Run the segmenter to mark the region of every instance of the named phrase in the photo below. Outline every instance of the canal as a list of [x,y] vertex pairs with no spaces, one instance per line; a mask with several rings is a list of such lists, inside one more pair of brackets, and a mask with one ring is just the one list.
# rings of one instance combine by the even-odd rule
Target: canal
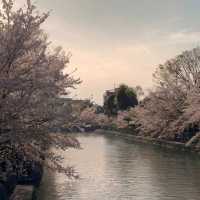
[[155,146],[135,143],[123,138],[109,135],[103,135],[92,134],[88,135],[77,135],[83,149],[80,150],[72,149],[62,153],[65,159],[64,165],[74,166],[80,177],[78,180],[70,180],[62,174],[46,171],[40,188],[38,194],[39,200],[196,200],[200,199],[200,161],[198,157],[180,152],[175,152],[171,150],[166,150]]

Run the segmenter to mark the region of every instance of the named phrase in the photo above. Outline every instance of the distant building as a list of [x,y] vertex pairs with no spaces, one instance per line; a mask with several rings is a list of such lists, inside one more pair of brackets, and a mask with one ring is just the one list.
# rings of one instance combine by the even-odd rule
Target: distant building
[[104,103],[105,105],[105,102],[109,101],[108,100],[111,96],[116,94],[116,89],[111,89],[113,90],[106,90],[103,97]]
[[112,115],[115,114],[113,115],[117,114],[117,109],[118,111],[116,101],[116,95],[118,88],[117,88],[110,90],[106,90],[103,97],[103,101],[104,101],[103,103],[104,113],[108,115]]

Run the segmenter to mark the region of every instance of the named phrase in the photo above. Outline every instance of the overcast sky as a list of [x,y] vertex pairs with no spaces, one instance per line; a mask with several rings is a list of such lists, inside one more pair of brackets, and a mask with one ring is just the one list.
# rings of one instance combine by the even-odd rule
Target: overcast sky
[[[200,1],[198,0],[35,0],[37,6],[43,11],[48,10],[52,10],[51,14],[44,27],[48,33],[52,42],[56,45],[62,46],[66,51],[70,51],[73,55],[71,59],[70,70],[73,68],[79,68],[75,75],[83,80],[82,84],[75,92],[78,98],[87,98],[93,96],[96,103],[101,103],[103,93],[106,89],[110,89],[121,83],[125,83],[131,86],[140,85],[146,89],[153,87],[152,74],[159,63],[163,63],[168,59],[173,57],[185,50],[198,46],[200,41]],[[17,4],[21,4],[25,0],[16,0]]]

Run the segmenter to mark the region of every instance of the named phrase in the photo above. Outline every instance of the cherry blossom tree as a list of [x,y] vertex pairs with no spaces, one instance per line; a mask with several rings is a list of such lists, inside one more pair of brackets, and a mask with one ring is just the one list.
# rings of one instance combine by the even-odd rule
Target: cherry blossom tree
[[[60,95],[67,95],[70,88],[74,88],[80,81],[64,71],[69,63],[69,58],[62,49],[61,47],[53,48],[51,47],[46,33],[41,28],[41,26],[49,16],[49,13],[40,14],[30,0],[27,0],[26,7],[15,10],[13,0],[2,0],[2,7],[0,11],[0,138],[8,138],[16,146],[26,149],[25,152],[30,156],[35,155],[43,149],[47,149],[50,145],[54,144],[58,147],[65,148],[69,146],[78,146],[78,142],[69,138],[59,137],[55,135],[49,134],[49,130],[56,120],[60,115],[59,108],[61,106],[59,99]],[[45,156],[50,158],[52,166],[55,166],[61,169],[56,157],[53,154]]]
[[[199,121],[199,110],[198,112],[199,101],[200,59],[200,48],[196,48],[192,50],[184,52],[180,55],[175,58],[168,61],[164,64],[159,66],[156,71],[154,75],[157,84],[155,90],[148,95],[143,101],[134,111],[136,115],[136,122],[139,127],[141,134],[154,137],[165,138],[172,140],[176,140],[178,134],[182,141],[186,141],[195,134],[195,131],[198,131]],[[191,127],[191,124],[195,125],[192,131],[187,127]]]

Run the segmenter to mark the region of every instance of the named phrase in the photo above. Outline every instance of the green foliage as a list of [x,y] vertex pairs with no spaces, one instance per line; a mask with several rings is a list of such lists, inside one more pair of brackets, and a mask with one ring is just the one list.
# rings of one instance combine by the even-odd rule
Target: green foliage
[[121,85],[112,92],[113,91],[108,91],[108,92],[104,100],[104,109],[106,114],[109,115],[116,115],[119,110],[126,110],[130,108],[130,107],[134,107],[139,104],[138,103],[137,93],[135,89],[128,86],[124,84],[121,84]]
[[122,84],[117,90],[116,96],[117,100],[118,109],[121,110],[126,110],[131,107],[134,107],[139,104],[138,103],[137,95],[133,88],[126,86],[128,85]]

